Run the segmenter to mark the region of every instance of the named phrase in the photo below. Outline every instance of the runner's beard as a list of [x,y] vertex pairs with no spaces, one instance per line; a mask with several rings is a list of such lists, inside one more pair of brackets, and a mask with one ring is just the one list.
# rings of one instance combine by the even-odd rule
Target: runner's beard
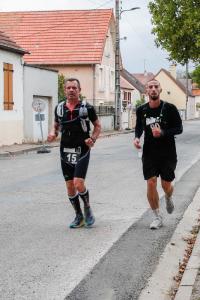
[[152,95],[151,98],[154,102],[155,101],[159,99],[159,95]]

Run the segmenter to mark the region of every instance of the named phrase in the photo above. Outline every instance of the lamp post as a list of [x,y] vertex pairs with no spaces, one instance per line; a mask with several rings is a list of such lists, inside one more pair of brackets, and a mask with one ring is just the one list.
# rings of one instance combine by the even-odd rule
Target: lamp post
[[188,104],[189,94],[188,87],[189,89],[188,78],[188,60],[186,63],[186,109],[185,118],[187,121],[188,117],[187,113],[188,111]]
[[115,49],[115,125],[114,123],[115,130],[120,130],[121,128],[121,98],[120,79],[120,38],[119,25],[119,21],[121,17],[121,14],[126,11],[131,11],[141,8],[139,7],[135,7],[128,9],[124,10],[120,10],[119,4],[120,0],[115,0],[115,8],[116,24],[115,28],[116,32]]

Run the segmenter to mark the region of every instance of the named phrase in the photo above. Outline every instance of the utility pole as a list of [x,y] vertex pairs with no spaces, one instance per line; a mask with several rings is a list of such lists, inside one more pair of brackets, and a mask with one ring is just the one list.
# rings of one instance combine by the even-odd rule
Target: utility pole
[[186,63],[186,111],[185,118],[187,121],[188,115],[187,117],[188,104],[189,93],[188,88],[189,88],[188,79],[188,60]]
[[123,10],[120,8],[120,4],[121,0],[115,0],[115,14],[116,22],[115,29],[116,33],[115,46],[115,130],[120,130],[121,128],[122,117],[121,112],[121,98],[120,79],[120,53],[120,33],[119,26],[121,15],[123,12],[132,11],[138,9],[140,9],[140,7],[135,7],[128,9]]
[[115,130],[120,130],[121,128],[121,99],[120,80],[120,34],[119,29],[120,9],[120,3],[119,5],[120,0],[115,0],[115,10],[116,24],[115,28],[116,32],[115,49]]

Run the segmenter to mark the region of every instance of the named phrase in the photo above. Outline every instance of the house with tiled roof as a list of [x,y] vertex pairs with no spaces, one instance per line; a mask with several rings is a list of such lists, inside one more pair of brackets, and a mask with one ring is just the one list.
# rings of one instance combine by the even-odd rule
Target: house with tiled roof
[[146,72],[142,73],[132,73],[133,77],[137,79],[138,82],[144,86],[146,85],[149,80],[153,79],[155,75],[151,72],[144,71]]
[[140,102],[145,96],[145,89],[144,85],[139,82],[133,75],[126,70],[126,69],[122,68],[120,71],[120,80],[121,96],[122,106],[121,104],[122,110],[122,128],[124,129],[129,128],[131,129],[135,127],[135,111],[136,103],[139,99]]
[[192,94],[190,89],[188,87],[188,101],[186,101],[187,97],[186,98],[187,92],[186,85],[178,79],[177,80],[176,73],[176,65],[171,65],[169,71],[168,71],[162,68],[155,76],[155,80],[156,78],[160,83],[162,88],[161,97],[162,100],[175,104],[178,109],[183,119],[191,119],[195,118],[195,98]]
[[141,100],[145,95],[145,85],[141,82],[132,74],[125,69],[123,67],[120,72],[121,77],[129,83],[133,88],[134,92],[132,96],[131,103],[132,101],[133,106],[135,106],[137,100]]
[[97,10],[70,10],[48,11],[12,12],[0,12],[0,27],[13,39],[29,51],[30,55],[24,55],[24,59],[26,63],[36,66],[43,66],[57,70],[66,77],[75,77],[80,80],[82,88],[82,95],[86,97],[87,101],[95,105],[104,104],[113,105],[115,95],[114,91],[115,73],[115,21],[112,9],[99,9]]
[[0,146],[4,144],[11,144],[15,142],[22,142],[23,138],[23,72],[23,67],[21,63],[21,59],[25,53],[29,53],[20,46],[7,35],[0,30]]
[[196,116],[196,118],[200,118],[200,89],[197,84],[193,83],[192,86],[192,94],[195,98]]
[[13,144],[15,143],[20,144],[25,141],[36,141],[41,140],[40,122],[38,120],[38,112],[35,112],[32,108],[32,102],[39,99],[45,102],[45,109],[41,114],[43,119],[43,132],[45,137],[50,129],[48,127],[50,122],[53,122],[53,108],[57,102],[57,72],[38,68],[34,68],[31,66],[24,64],[23,56],[28,54],[29,52],[22,47],[6,34],[0,31],[0,146]]

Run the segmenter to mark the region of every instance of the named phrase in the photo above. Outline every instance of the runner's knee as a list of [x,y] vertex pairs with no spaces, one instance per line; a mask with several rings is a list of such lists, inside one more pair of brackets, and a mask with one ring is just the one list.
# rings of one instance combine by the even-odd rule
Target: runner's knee
[[70,181],[66,181],[66,185],[68,193],[68,195],[72,196],[75,195],[76,191],[73,180],[68,180]]
[[84,179],[80,178],[74,178],[73,182],[75,187],[78,191],[79,192],[83,192],[85,189],[84,183]]
[[155,177],[153,177],[147,180],[147,184],[149,188],[155,188],[157,184],[157,178]]

